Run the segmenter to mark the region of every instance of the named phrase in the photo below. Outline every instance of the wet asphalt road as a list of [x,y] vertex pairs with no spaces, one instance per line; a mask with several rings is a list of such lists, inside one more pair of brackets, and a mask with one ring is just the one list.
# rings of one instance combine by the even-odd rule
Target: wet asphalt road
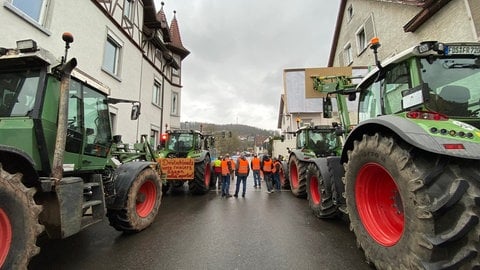
[[[221,198],[218,192],[213,190],[206,195],[196,196],[185,194],[164,196],[159,214],[151,227],[140,233],[132,235],[125,235],[109,226],[108,219],[64,240],[39,239],[41,253],[32,259],[29,269],[110,269],[118,270],[127,269],[273,269],[374,269],[365,262],[364,254],[356,248],[354,235],[349,231],[347,222],[340,220],[320,220],[314,217],[309,208],[307,200],[295,198],[288,190],[267,195],[265,185],[261,190],[253,188],[253,180],[250,175],[247,181],[247,193],[245,198]],[[231,191],[235,190],[232,182]]]

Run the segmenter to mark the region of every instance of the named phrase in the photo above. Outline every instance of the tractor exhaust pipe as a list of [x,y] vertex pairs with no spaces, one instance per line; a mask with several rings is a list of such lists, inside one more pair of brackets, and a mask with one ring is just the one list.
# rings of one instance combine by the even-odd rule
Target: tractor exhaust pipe
[[65,63],[68,49],[71,42],[73,42],[73,36],[69,33],[63,33],[62,38],[66,44],[65,56],[62,59],[62,65],[59,70],[60,75],[61,73],[60,95],[58,115],[58,124],[57,128],[56,141],[54,151],[53,161],[52,168],[52,177],[55,181],[59,181],[63,176],[63,161],[65,149],[67,129],[68,115],[69,88],[70,82],[70,77],[72,70],[76,67],[77,63],[76,59],[74,58]]

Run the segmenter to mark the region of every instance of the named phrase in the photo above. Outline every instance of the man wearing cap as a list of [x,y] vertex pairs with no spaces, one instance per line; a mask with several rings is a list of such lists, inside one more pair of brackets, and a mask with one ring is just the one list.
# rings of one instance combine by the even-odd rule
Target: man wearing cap
[[254,184],[254,188],[261,188],[260,168],[260,160],[257,155],[258,154],[254,154],[254,156],[251,161],[250,164],[250,166],[253,172]]

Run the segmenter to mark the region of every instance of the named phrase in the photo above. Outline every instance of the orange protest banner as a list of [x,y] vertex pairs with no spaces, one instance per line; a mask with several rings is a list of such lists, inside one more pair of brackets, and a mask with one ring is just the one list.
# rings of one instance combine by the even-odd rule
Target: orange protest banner
[[194,159],[190,158],[157,158],[158,162],[160,163],[162,172],[166,174],[166,180],[190,180],[194,178]]

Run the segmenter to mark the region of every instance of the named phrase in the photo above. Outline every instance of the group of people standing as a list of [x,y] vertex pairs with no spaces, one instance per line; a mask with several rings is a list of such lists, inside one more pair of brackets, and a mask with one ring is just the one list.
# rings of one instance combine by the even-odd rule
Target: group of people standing
[[261,188],[261,175],[262,173],[267,189],[267,193],[273,193],[276,188],[277,192],[281,188],[280,181],[280,175],[279,173],[282,165],[278,159],[274,157],[272,161],[268,155],[264,155],[262,159],[261,159],[255,154],[250,162],[246,159],[245,155],[241,154],[235,164],[228,154],[223,157],[221,156],[214,161],[214,172],[215,176],[214,180],[214,184],[217,183],[219,189],[221,189],[221,196],[227,198],[232,196],[229,191],[230,189],[230,182],[234,174],[237,178],[235,192],[233,196],[238,197],[240,190],[240,185],[242,185],[241,196],[245,198],[246,188],[246,180],[250,173],[250,169],[253,173],[254,181],[254,188]]

